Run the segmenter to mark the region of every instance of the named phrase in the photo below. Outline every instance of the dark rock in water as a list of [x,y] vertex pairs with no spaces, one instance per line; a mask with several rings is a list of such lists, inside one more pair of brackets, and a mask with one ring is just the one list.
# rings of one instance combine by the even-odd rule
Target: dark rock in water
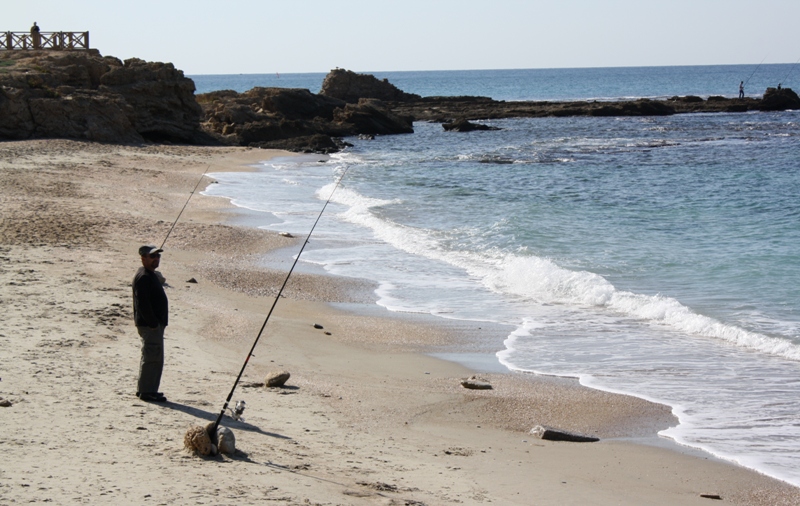
[[483,158],[479,160],[478,159],[478,163],[503,165],[506,164],[513,164],[515,160],[500,158],[496,158],[490,157],[488,158]]
[[676,96],[670,98],[670,101],[689,103],[700,103],[704,101],[701,97],[692,95],[682,96],[684,97]]
[[578,442],[595,442],[600,440],[596,437],[582,435],[539,425],[530,430],[530,434],[544,440]]
[[670,106],[674,108],[675,113],[706,112],[745,112],[758,109],[759,100],[751,98],[736,99],[719,96],[712,96],[705,100],[700,97],[694,96],[686,96],[684,97],[672,97],[667,102]]
[[760,105],[760,111],[771,111],[796,110],[800,109],[800,97],[790,88],[767,88]]
[[321,134],[313,134],[315,135],[293,137],[270,141],[255,142],[250,144],[252,146],[267,149],[281,149],[295,152],[306,153],[320,153],[325,154],[338,152],[345,147],[351,146],[351,144],[344,142],[340,139],[334,138]]
[[605,104],[588,108],[588,114],[592,116],[659,116],[675,114],[675,109],[669,105],[663,102],[642,99],[636,101],[613,103],[615,104]]
[[478,124],[470,122],[465,119],[459,119],[450,123],[445,123],[442,125],[445,131],[466,132],[479,130],[482,131],[493,131],[500,130],[500,128],[483,124]]
[[325,78],[322,85],[320,95],[336,98],[351,103],[358,103],[360,99],[367,98],[385,101],[395,101],[402,102],[420,99],[419,95],[411,94],[404,92],[385,80],[380,80],[369,74],[360,74],[344,69],[333,69]]
[[373,99],[362,99],[356,104],[348,104],[342,109],[337,109],[334,116],[334,120],[343,124],[352,124],[358,133],[372,135],[387,135],[405,133],[413,133],[412,119],[400,116],[389,111],[381,101]]

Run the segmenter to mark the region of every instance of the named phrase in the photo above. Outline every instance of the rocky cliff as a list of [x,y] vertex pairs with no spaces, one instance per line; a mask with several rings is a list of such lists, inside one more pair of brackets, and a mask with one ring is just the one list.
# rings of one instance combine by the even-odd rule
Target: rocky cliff
[[103,57],[97,50],[79,51],[0,51],[0,139],[21,139],[59,137],[105,142],[120,142],[165,141],[206,144],[215,141],[200,129],[201,109],[194,97],[194,83],[169,63],[147,62],[137,59],[122,61],[113,57]]

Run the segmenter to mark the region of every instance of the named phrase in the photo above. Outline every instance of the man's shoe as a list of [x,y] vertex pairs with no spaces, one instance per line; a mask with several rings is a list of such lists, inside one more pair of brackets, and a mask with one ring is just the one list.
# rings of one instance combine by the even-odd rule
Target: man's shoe
[[138,395],[141,400],[148,402],[166,402],[167,400],[165,396],[161,393],[140,393]]

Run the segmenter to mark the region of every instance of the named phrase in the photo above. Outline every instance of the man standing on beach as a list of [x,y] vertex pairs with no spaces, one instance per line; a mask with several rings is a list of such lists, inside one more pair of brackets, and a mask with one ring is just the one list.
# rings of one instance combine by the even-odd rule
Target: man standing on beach
[[162,249],[147,244],[139,248],[142,265],[137,271],[132,284],[134,321],[142,341],[142,353],[139,373],[137,395],[142,400],[152,402],[166,402],[166,397],[158,390],[162,374],[164,357],[164,330],[168,323],[168,301],[160,279],[155,271],[159,266]]

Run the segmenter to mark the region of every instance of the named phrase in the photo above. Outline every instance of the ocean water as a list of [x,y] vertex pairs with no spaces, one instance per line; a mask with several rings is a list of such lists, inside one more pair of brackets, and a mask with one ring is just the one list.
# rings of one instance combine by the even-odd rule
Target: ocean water
[[[745,82],[745,93],[748,97],[759,98],[767,87],[774,87],[778,84],[800,90],[800,64],[760,64],[748,65],[595,68],[438,71],[379,72],[361,71],[389,81],[404,91],[425,96],[459,96],[466,95],[489,96],[497,100],[515,101],[520,100],[615,100],[629,98],[665,98],[684,95],[738,97],[739,82]],[[326,73],[277,74],[204,75],[190,75],[196,84],[197,94],[226,89],[242,92],[257,86],[309,89],[313,93],[319,93]]]
[[[413,134],[349,140],[355,146],[323,163],[315,155],[273,160],[256,172],[213,174],[218,182],[204,193],[231,198],[236,205],[263,213],[263,227],[305,235],[340,177],[344,176],[301,259],[336,274],[377,280],[378,304],[392,311],[427,313],[445,318],[508,325],[508,337],[497,350],[497,360],[510,369],[577,377],[586,386],[643,397],[670,405],[681,422],[661,435],[800,486],[800,163],[800,111],[774,113],[697,114],[647,118],[545,118],[490,121],[499,131],[446,133],[439,124],[415,123]],[[504,99],[590,99],[684,95],[736,95],[739,80],[791,87],[794,65],[749,66],[402,73],[405,80],[388,78],[402,89],[427,95],[468,94]],[[224,87],[233,89],[238,79],[230,75]],[[552,76],[550,81],[536,81],[531,75]]]

